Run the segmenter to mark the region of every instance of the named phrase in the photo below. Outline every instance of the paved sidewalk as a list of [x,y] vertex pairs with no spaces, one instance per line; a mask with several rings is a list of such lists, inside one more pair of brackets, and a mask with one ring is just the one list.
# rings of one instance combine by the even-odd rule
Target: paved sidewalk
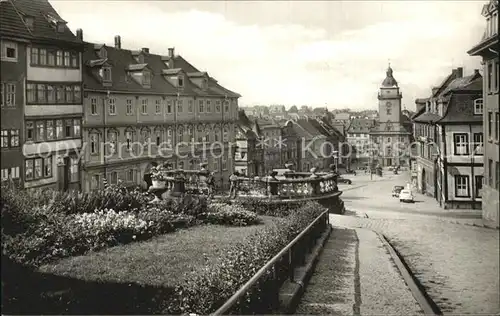
[[409,265],[411,270],[424,286],[427,292],[445,314],[486,314],[490,315],[500,313],[499,285],[500,281],[499,266],[499,239],[498,230],[462,225],[458,225],[443,221],[436,221],[435,217],[426,218],[414,216],[389,216],[397,213],[373,211],[369,213],[370,218],[365,218],[350,216],[330,215],[330,220],[333,225],[339,225],[352,228],[367,228],[384,234],[400,253]]
[[390,255],[379,238],[374,232],[364,229],[350,229],[339,227],[335,227],[326,245],[299,307],[295,313],[300,314],[343,315],[414,315],[423,314],[395,266]]

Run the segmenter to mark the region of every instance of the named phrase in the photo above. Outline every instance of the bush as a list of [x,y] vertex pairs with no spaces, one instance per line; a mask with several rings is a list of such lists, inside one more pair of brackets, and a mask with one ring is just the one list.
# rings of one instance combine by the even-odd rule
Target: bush
[[275,202],[264,199],[246,198],[239,198],[233,202],[233,204],[242,206],[248,210],[250,210],[258,215],[262,215],[278,217],[285,217],[289,215],[294,211],[300,208],[306,204],[303,202],[281,202],[277,201]]
[[247,226],[257,224],[261,222],[256,214],[247,210],[239,205],[232,205],[220,203],[212,203],[208,208],[204,221],[208,223],[233,226]]
[[[163,314],[183,314],[187,313],[210,314],[218,308],[240,288],[266,263],[282,249],[318,216],[326,209],[315,203],[309,203],[298,209],[292,210],[287,217],[277,220],[275,224],[259,231],[246,240],[229,249],[220,260],[201,272],[195,272],[187,277],[184,283],[176,288],[174,297],[163,309]],[[272,271],[270,271],[257,286],[254,290],[248,292],[245,298],[236,309],[241,314],[260,314],[269,313],[275,303],[272,298],[277,296],[271,292],[277,290],[277,282],[271,279]]]

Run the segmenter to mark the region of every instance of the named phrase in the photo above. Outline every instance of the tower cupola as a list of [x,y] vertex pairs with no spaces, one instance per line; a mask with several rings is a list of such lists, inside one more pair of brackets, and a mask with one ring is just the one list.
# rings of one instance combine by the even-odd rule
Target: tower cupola
[[393,76],[393,71],[389,64],[388,68],[386,72],[386,77],[382,83],[382,87],[398,87],[398,84],[396,80]]

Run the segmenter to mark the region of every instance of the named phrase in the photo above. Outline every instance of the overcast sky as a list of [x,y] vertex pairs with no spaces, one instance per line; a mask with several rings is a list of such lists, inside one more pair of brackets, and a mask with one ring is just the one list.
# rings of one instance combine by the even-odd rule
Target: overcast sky
[[240,105],[272,104],[326,106],[331,109],[346,107],[354,109],[377,108],[377,93],[389,61],[403,93],[403,103],[409,109],[414,109],[414,98],[428,96],[431,86],[437,84],[455,67],[463,66],[466,74],[480,67],[480,59],[467,56],[466,51],[480,41],[486,22],[480,13],[484,1],[260,1],[96,1],[83,1],[51,0],[53,5],[72,30],[82,27],[84,40],[112,45],[114,36],[121,35],[123,48],[134,49],[149,47],[152,53],[167,54],[169,47],[175,47],[176,51],[202,71],[206,71],[226,87],[241,94]]

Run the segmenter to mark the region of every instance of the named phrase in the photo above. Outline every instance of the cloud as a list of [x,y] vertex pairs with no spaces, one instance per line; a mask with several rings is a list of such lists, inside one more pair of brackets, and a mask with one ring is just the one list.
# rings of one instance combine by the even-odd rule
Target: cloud
[[[131,2],[81,1],[52,1],[55,7],[72,29],[82,28],[85,40],[112,44],[114,35],[122,35],[122,47],[133,49],[149,47],[152,52],[165,54],[168,47],[172,47],[197,67],[207,71],[223,85],[242,94],[241,104],[307,104],[319,106],[362,108],[376,108],[378,88],[385,76],[385,70],[390,59],[396,78],[400,84],[407,107],[412,108],[416,97],[425,97],[431,86],[449,73],[452,67],[478,68],[479,61],[467,56],[466,51],[481,38],[484,21],[480,14],[481,2],[406,2],[404,6],[396,2],[383,2],[384,14],[391,16],[383,21],[362,23],[357,20],[357,28],[341,28],[336,32],[329,31],[326,27],[307,25],[292,21],[272,24],[256,23],[241,24],[234,20],[229,20],[221,13],[196,10],[171,11],[159,10],[155,2]],[[345,10],[350,10],[352,18],[363,19],[363,15],[378,14],[372,10],[361,10],[358,15],[350,3]]]

